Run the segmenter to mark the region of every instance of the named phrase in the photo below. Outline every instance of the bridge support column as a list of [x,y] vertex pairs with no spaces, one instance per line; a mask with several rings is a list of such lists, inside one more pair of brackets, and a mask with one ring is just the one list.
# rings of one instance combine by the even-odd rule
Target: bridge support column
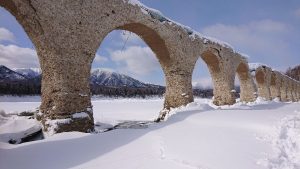
[[193,96],[192,85],[191,81],[192,77],[192,72],[188,71],[178,70],[171,70],[166,72],[165,77],[166,75],[166,90],[165,97],[164,108],[168,109],[182,106],[194,101]]
[[178,68],[165,68],[166,88],[164,105],[164,109],[161,112],[157,120],[156,121],[158,122],[165,119],[166,115],[167,115],[171,108],[176,108],[182,106],[184,106],[194,101],[192,86],[192,69],[186,70],[176,67]]
[[87,61],[90,56],[87,56],[83,53],[78,57],[78,50],[73,53],[64,52],[52,54],[47,51],[39,51],[39,55],[41,59],[42,77],[42,102],[40,108],[40,113],[38,113],[38,117],[44,126],[44,130],[51,134],[63,132],[73,131],[88,132],[93,130],[93,115],[91,101],[90,97],[91,97],[89,84],[90,68],[90,62]]
[[280,95],[281,101],[286,102],[288,101],[287,94],[287,86],[288,84],[285,77],[283,76],[281,79],[281,83],[280,92],[281,94]]
[[270,88],[271,76],[271,69],[267,67],[263,66],[260,67],[256,69],[256,73],[255,75],[257,84],[258,92],[258,96],[267,100],[270,100],[271,98]]
[[293,102],[297,102],[298,101],[297,90],[297,83],[294,79],[292,82],[292,88]]
[[281,96],[280,88],[281,84],[281,77],[279,72],[275,71],[274,70],[271,74],[271,78],[270,89],[271,97],[272,99],[279,98],[280,100]]
[[240,82],[240,100],[243,102],[251,102],[255,101],[257,96],[256,95],[256,90],[255,86],[254,81],[250,73],[249,68],[247,61],[243,61],[245,62],[240,63],[236,71]]
[[240,98],[242,102],[251,102],[255,101],[257,97],[256,92],[256,90],[254,82],[252,78],[250,78],[246,80],[240,80],[241,85],[240,86]]
[[297,84],[296,90],[297,96],[297,101],[300,101],[300,83],[298,81]]
[[235,103],[236,102],[236,98],[235,94],[236,92],[234,88],[234,84],[235,74],[234,72],[225,71],[221,71],[216,74],[213,75],[213,79],[214,89],[213,93],[214,95],[213,103],[218,106],[225,105],[231,105]]
[[291,82],[290,78],[286,78],[287,82],[287,101],[291,101],[292,102],[294,100],[292,92],[293,92],[292,81]]

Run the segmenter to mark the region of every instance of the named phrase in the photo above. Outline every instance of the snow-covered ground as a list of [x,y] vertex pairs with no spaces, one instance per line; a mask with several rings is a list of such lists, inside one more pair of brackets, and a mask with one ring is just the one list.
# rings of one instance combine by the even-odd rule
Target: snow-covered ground
[[[263,169],[300,169],[300,103],[291,103],[265,102],[260,100],[251,104],[238,103],[232,106],[217,107],[211,104],[211,100],[203,99],[196,99],[195,102],[183,108],[173,110],[172,114],[166,122],[152,125],[145,129],[118,129],[103,133],[91,134],[74,132],[57,134],[42,140],[16,145],[0,142],[0,168],[7,169],[48,169],[72,168],[85,169],[93,168],[116,169],[161,169]],[[150,99],[146,100],[130,99],[97,99],[93,99],[95,121],[103,123],[114,123],[124,120],[139,120],[144,121],[156,118],[163,105],[163,99]],[[34,109],[39,105],[39,98],[34,98],[18,99],[12,97],[0,98],[0,108],[7,113],[14,113]],[[0,127],[0,133],[7,134],[5,126],[12,120],[2,116]]]

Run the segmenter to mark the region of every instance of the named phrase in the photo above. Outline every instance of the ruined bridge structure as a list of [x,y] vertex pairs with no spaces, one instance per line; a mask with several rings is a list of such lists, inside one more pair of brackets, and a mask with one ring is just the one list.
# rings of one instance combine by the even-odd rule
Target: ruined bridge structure
[[104,38],[113,30],[127,30],[140,36],[154,52],[163,70],[166,82],[166,89],[164,107],[159,119],[163,119],[169,109],[185,105],[193,101],[192,86],[191,82],[193,70],[198,59],[203,59],[207,65],[213,81],[214,89],[214,104],[219,105],[230,105],[235,103],[234,82],[236,73],[240,81],[241,91],[241,101],[248,102],[254,101],[258,95],[268,100],[278,98],[283,101],[298,101],[300,96],[300,83],[279,73],[264,65],[253,67],[248,65],[247,59],[228,45],[207,38],[189,28],[176,23],[165,17],[158,11],[149,8],[134,0],[0,0],[0,5],[10,12],[22,26],[35,46],[43,73],[42,78],[42,101],[38,115],[44,126],[45,131],[57,133],[67,131],[76,131],[87,132],[93,130],[93,115],[89,82],[91,66],[96,52]]

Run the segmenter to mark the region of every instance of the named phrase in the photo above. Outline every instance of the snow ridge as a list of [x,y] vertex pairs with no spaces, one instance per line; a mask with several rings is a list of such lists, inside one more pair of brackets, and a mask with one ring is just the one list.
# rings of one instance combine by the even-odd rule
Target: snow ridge
[[[173,25],[178,26],[182,28],[187,32],[191,39],[195,39],[197,38],[201,39],[204,43],[213,43],[221,45],[223,47],[233,49],[231,50],[235,51],[233,47],[228,43],[215,38],[206,36],[198,32],[187,26],[181,24],[177,22],[170,19],[163,15],[161,11],[151,8],[145,5],[139,1],[137,0],[128,0],[127,3],[132,5],[140,7],[141,11],[145,14],[147,14],[151,16],[151,17],[160,21],[161,22],[167,22],[171,25]],[[125,2],[125,0],[122,1]]]
[[300,167],[300,116],[300,112],[297,112],[297,114],[288,116],[286,118],[282,119],[280,123],[280,127],[277,130],[276,136],[274,137],[272,141],[272,145],[275,150],[276,155],[268,160],[267,162],[268,168],[273,169],[299,169]]
[[147,85],[141,82],[126,75],[113,72],[105,70],[100,69],[96,69],[92,71],[91,76],[91,83],[99,85],[110,86],[122,86],[133,87],[142,88],[147,87]]
[[11,81],[16,80],[24,80],[27,78],[23,76],[23,75],[16,72],[6,67],[7,66],[0,65],[0,81],[4,81],[7,80]]
[[13,68],[12,70],[26,77],[27,78],[31,79],[41,75],[41,73],[42,73],[40,68]]

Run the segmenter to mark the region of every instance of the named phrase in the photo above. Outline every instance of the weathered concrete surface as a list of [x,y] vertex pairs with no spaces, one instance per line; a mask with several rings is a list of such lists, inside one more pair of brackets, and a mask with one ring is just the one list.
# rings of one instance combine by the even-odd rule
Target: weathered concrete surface
[[282,76],[281,79],[281,85],[280,89],[281,95],[281,99],[280,100],[284,102],[287,102],[288,101],[287,92],[287,88],[288,84],[287,80],[285,76]]
[[[90,70],[96,52],[104,38],[112,31],[117,29],[126,30],[136,33],[146,42],[156,55],[163,70],[166,81],[166,88],[164,109],[160,117],[160,121],[164,118],[169,109],[185,105],[193,101],[192,88],[192,73],[197,60],[201,57],[207,65],[212,76],[214,88],[214,104],[219,105],[231,104],[235,103],[234,83],[236,71],[238,73],[242,89],[241,96],[243,101],[253,101],[255,88],[245,65],[247,61],[227,45],[206,38],[181,25],[177,24],[162,16],[158,13],[138,4],[131,4],[126,0],[91,0],[87,1],[79,0],[68,1],[64,0],[0,0],[0,5],[9,11],[18,21],[22,26],[35,46],[43,73],[42,78],[42,102],[39,115],[46,131],[50,130],[54,133],[68,131],[78,131],[87,132],[93,130],[93,114],[89,84]],[[269,69],[262,68],[257,71],[258,91],[260,96],[270,99],[270,87],[271,75]],[[293,97],[290,85],[287,85],[289,98]],[[79,118],[75,114],[85,114]]]
[[267,99],[265,100],[270,100],[271,98],[270,88],[271,80],[271,74],[272,70],[268,67],[264,66],[259,66],[261,67],[258,67],[255,73],[255,77],[257,85],[258,92],[258,96]]
[[219,105],[230,105],[235,103],[234,83],[235,77],[235,70],[233,66],[233,65],[237,65],[238,60],[235,59],[236,56],[232,54],[235,54],[230,49],[218,47],[210,47],[201,54],[201,57],[207,65],[213,81],[213,87],[214,101],[213,99],[214,104]]
[[272,100],[273,99],[277,98],[281,99],[281,89],[280,91],[281,84],[282,78],[281,80],[282,76],[281,73],[277,71],[272,71],[271,74],[270,90]]
[[255,101],[257,96],[256,93],[257,92],[256,89],[255,84],[250,72],[248,63],[246,59],[247,58],[243,58],[238,66],[236,71],[240,82],[240,97],[241,101],[246,102],[251,102]]
[[300,101],[300,83],[298,82],[297,81],[297,86],[296,90],[297,96],[297,101]]
[[292,94],[293,100],[291,101],[296,102],[297,100],[297,82],[293,79],[291,79],[292,83]]
[[287,100],[289,101],[293,101],[294,100],[293,93],[292,95],[293,91],[293,86],[292,82],[294,82],[288,77],[286,77],[287,83]]
[[297,84],[296,90],[297,96],[297,101],[300,101],[300,83],[298,81]]

